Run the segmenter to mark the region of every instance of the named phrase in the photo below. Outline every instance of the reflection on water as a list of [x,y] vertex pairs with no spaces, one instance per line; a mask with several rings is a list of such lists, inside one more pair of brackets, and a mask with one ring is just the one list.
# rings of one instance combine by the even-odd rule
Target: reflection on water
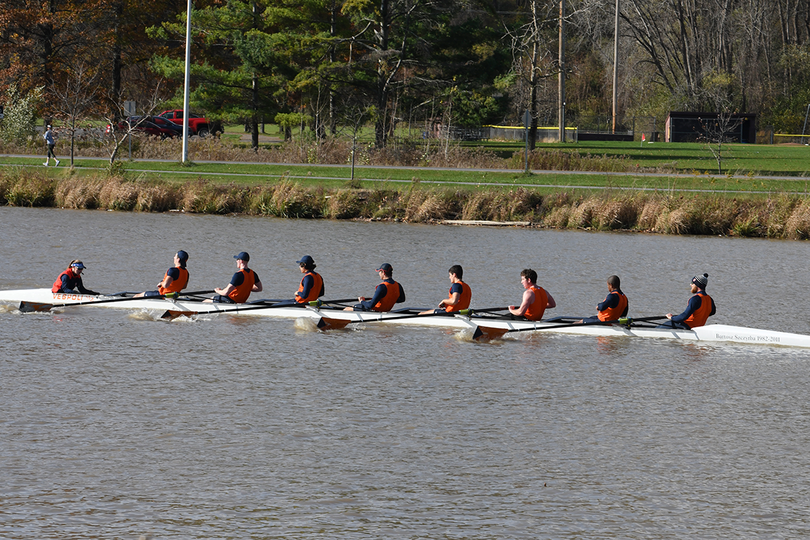
[[[76,308],[54,313],[0,312],[4,338],[0,343],[0,468],[0,531],[8,538],[265,538],[585,538],[806,537],[809,425],[807,352],[773,347],[709,346],[660,340],[521,333],[487,343],[472,342],[444,329],[367,325],[334,332],[301,331],[296,321],[213,315],[169,322],[116,310]],[[412,306],[432,306],[447,293],[447,267],[462,263],[477,306],[503,305],[520,299],[519,270],[535,267],[559,304],[556,315],[588,315],[604,296],[604,277],[619,273],[634,316],[657,315],[685,307],[691,275],[707,271],[721,322],[810,333],[803,305],[805,243],[379,224],[293,221],[219,216],[153,215],[0,208],[0,235],[7,263],[0,271],[0,289],[49,285],[70,259],[80,256],[88,265],[87,284],[105,291],[147,289],[162,276],[175,249],[187,249],[194,289],[223,285],[234,271],[232,255],[246,249],[269,297],[288,297],[301,278],[294,260],[311,253],[325,277],[328,297],[343,298],[372,292],[380,262],[391,262]]]

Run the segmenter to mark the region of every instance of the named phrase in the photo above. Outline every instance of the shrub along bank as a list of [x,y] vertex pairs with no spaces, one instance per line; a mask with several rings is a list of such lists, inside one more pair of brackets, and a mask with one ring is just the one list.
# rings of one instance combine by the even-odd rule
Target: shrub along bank
[[723,235],[751,237],[810,239],[810,199],[796,195],[777,195],[765,197],[733,198],[717,194],[680,195],[672,192],[633,192],[609,190],[583,194],[570,189],[546,195],[530,188],[496,188],[476,189],[425,187],[417,181],[398,189],[364,189],[350,185],[338,188],[310,187],[288,180],[254,186],[214,183],[202,180],[181,183],[169,182],[159,179],[135,180],[113,175],[50,177],[43,172],[20,169],[0,172],[0,203],[13,206],[155,212],[177,211],[198,213],[263,215],[287,218],[389,220],[417,223],[432,223],[451,220],[526,221],[536,227],[561,229],[624,230],[670,234]]

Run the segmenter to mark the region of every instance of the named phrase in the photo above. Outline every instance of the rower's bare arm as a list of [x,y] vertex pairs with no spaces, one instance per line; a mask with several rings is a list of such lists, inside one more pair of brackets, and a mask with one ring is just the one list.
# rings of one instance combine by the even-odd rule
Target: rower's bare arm
[[547,290],[546,292],[548,301],[546,307],[547,309],[551,309],[556,307],[556,302],[552,296]]
[[523,316],[528,308],[533,303],[535,294],[530,289],[526,289],[524,292],[521,305],[518,309],[512,309],[510,306],[510,312],[514,315],[519,316]]
[[217,294],[221,295],[226,296],[236,288],[233,285],[229,283],[225,288],[215,288],[214,291]]
[[158,284],[158,287],[166,288],[170,287],[169,286],[174,280],[173,278],[167,275],[162,282]]
[[263,290],[263,286],[261,282],[260,281],[256,281],[258,282],[255,282],[252,288],[252,291],[255,292],[260,292]]
[[453,306],[457,305],[460,301],[461,294],[457,292],[451,294],[449,298],[443,300],[439,303],[439,307]]

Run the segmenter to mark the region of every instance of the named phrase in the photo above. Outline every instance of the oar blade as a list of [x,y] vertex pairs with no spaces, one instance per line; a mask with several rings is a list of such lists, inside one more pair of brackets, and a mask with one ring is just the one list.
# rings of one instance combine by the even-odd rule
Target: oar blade
[[161,315],[161,319],[173,320],[180,317],[185,317],[190,318],[198,313],[193,311],[175,310],[168,310]]
[[503,328],[498,328],[481,326],[477,326],[473,334],[473,339],[477,341],[480,340],[489,340],[501,338],[505,334],[510,330]]
[[19,311],[24,313],[37,312],[46,312],[51,310],[54,306],[53,304],[22,301],[19,307]]
[[317,323],[317,327],[321,330],[333,330],[345,328],[351,321],[349,320],[337,319],[326,317],[320,317]]

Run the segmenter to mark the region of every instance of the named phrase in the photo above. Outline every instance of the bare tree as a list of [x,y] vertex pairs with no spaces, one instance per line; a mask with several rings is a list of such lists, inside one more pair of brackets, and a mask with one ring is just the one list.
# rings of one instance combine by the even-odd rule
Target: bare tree
[[109,127],[108,137],[104,139],[110,155],[109,165],[112,168],[117,157],[118,152],[123,144],[131,137],[136,128],[146,121],[146,117],[152,114],[163,101],[160,91],[162,81],[158,81],[151,96],[148,99],[143,107],[144,113],[134,123],[130,121],[123,122],[119,122],[119,119],[125,117],[124,103],[120,96],[112,100],[112,112],[105,117]]
[[78,130],[86,131],[91,128],[88,123],[84,128],[78,128],[77,123],[86,118],[97,102],[98,94],[98,85],[102,72],[98,70],[92,72],[84,62],[80,61],[74,68],[66,70],[66,77],[63,84],[52,84],[51,93],[54,98],[53,105],[58,116],[66,122],[70,135],[70,160],[71,168],[74,164],[75,146],[76,135]]
[[723,170],[722,165],[724,157],[728,157],[729,145],[736,137],[732,134],[742,125],[742,118],[727,109],[718,112],[716,117],[701,119],[700,122],[703,129],[704,135],[699,138],[714,157],[717,163],[718,170],[718,174],[723,174]]
[[531,121],[529,132],[529,149],[533,150],[536,146],[539,111],[538,93],[541,85],[547,79],[558,74],[560,68],[553,60],[553,52],[549,47],[549,33],[558,19],[554,8],[557,2],[546,0],[531,0],[527,3],[528,20],[516,29],[506,29],[508,39],[510,39],[513,58],[512,71],[517,76],[518,88],[516,89],[521,96],[521,101],[530,113]]

